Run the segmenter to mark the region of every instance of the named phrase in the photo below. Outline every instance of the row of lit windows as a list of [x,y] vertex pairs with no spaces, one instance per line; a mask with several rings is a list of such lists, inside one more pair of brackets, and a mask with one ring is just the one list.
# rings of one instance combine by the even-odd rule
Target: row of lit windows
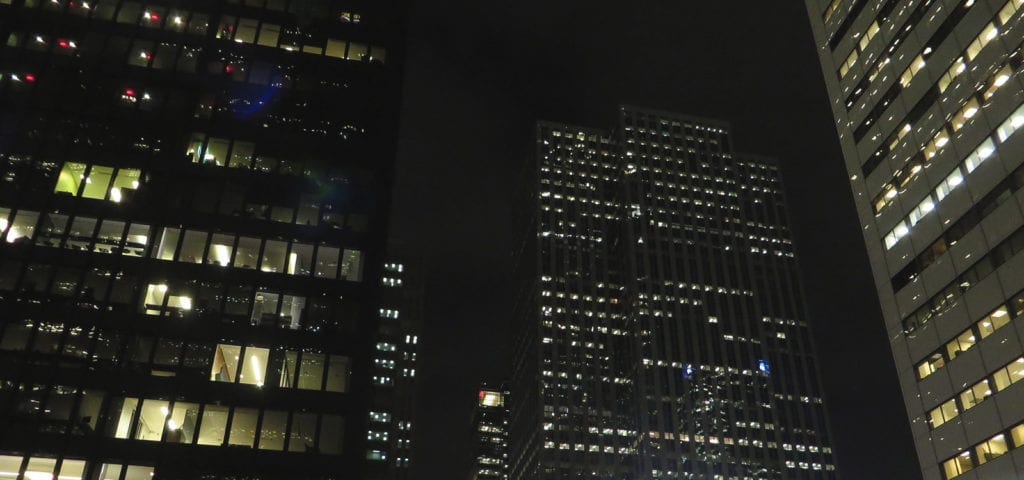
[[823,23],[827,23],[831,18],[836,11],[843,0],[830,0],[829,4],[824,10],[822,15],[823,19]]
[[[309,303],[306,297],[285,294],[261,288],[257,291],[253,286],[244,284],[227,286],[218,282],[191,281],[174,284],[158,283],[146,285],[140,304],[140,311],[152,315],[172,315],[184,317],[193,312],[200,315],[224,313],[223,323],[241,323],[240,319],[227,317],[245,317],[245,324],[318,331],[325,327],[337,328],[339,312],[332,319],[330,313],[333,300],[316,298]],[[135,301],[139,286],[137,277],[121,272],[98,269],[55,268],[49,265],[31,264],[26,267],[19,291],[43,293],[49,292],[58,297],[75,297],[80,304],[96,306],[100,303],[125,304]],[[18,262],[6,262],[0,270],[5,276],[0,278],[0,290],[14,290],[21,275],[22,265]]]
[[880,31],[880,27],[877,20],[870,24],[866,31],[862,33],[858,43],[841,65],[838,71],[838,75],[840,79],[844,78],[849,71],[856,63],[860,54],[864,51],[871,41]]
[[221,16],[216,35],[218,39],[232,40],[237,43],[255,44],[263,46],[280,48],[292,52],[297,51],[343,59],[360,61],[365,60],[384,62],[387,54],[383,47],[329,38],[326,42],[326,48],[322,42],[308,43],[310,39],[294,27],[287,27],[250,18],[236,18],[232,16]]
[[[974,0],[961,0],[960,4],[955,6],[929,41],[925,49],[923,58],[927,58],[929,54],[943,42],[957,24],[967,13],[969,8],[974,5]],[[887,107],[893,102],[903,89],[903,83],[897,82],[892,84],[883,96],[857,128],[853,131],[854,141],[858,142],[866,135],[873,122],[881,118]],[[911,124],[919,120],[926,110],[952,80],[951,76],[947,79],[940,79],[911,109],[900,123]],[[905,133],[897,130],[883,143],[876,152],[876,158],[872,159],[862,167],[865,176],[869,174],[881,164],[882,158]],[[920,8],[914,11],[914,15],[923,16],[925,12],[922,8],[926,4],[922,4]],[[879,70],[889,62],[888,57],[885,64],[879,64]],[[913,64],[911,64],[911,74],[913,71]],[[901,36],[909,32],[901,32]],[[934,0],[929,0],[925,3],[930,3]],[[914,60],[920,63],[920,58]]]
[[914,226],[925,216],[936,208],[939,203],[955,189],[964,183],[966,176],[973,172],[978,166],[997,152],[997,145],[1005,143],[1020,127],[1024,126],[1024,104],[1014,112],[997,128],[994,136],[985,139],[962,163],[958,164],[948,176],[916,207],[885,236],[883,241],[886,249],[891,249],[904,237],[910,233],[910,229]]
[[[52,424],[70,426],[75,435],[92,435],[98,432],[112,438],[211,446],[242,446],[267,450],[283,450],[293,452],[316,452],[324,454],[340,454],[343,432],[343,419],[338,415],[266,410],[261,413],[260,409],[129,397],[108,397],[104,391],[61,386],[46,387],[37,385],[25,385],[15,391],[16,415],[41,416]],[[106,403],[106,415],[101,415]]]
[[350,363],[348,357],[307,352],[287,351],[279,348],[275,349],[227,344],[212,345],[166,338],[137,336],[129,341],[126,334],[94,327],[68,326],[61,322],[51,322],[27,319],[7,323],[0,338],[0,350],[13,351],[28,351],[106,363],[117,365],[120,360],[145,368],[150,366],[153,376],[177,376],[178,372],[206,374],[210,381],[245,384],[263,387],[270,376],[270,384],[278,387],[342,393],[347,390]]
[[[861,167],[865,177],[870,174],[911,130],[911,126],[932,106],[939,103],[939,95],[944,92],[960,74],[967,70],[967,64],[964,58],[970,54],[971,59],[979,53],[981,48],[991,40],[990,36],[995,36],[998,32],[997,28],[993,30],[987,29],[981,33],[953,63],[949,68],[923,96],[898,124],[903,125],[893,132],[878,148],[869,160]],[[934,154],[938,147],[939,137],[935,137],[930,144],[926,145],[901,168],[895,172],[893,182],[902,186],[920,170],[916,167],[924,165],[926,152]],[[897,82],[892,85],[861,125],[854,132],[855,140],[859,142],[870,126],[895,99],[903,88],[903,83]],[[966,14],[966,9],[973,5],[973,0],[965,0],[950,16],[928,43],[921,58],[915,60],[919,66],[922,59],[926,59],[937,46],[952,30],[955,23],[950,23]],[[1019,46],[1006,64],[1019,66],[1020,58]],[[966,114],[971,107],[962,104],[960,115]],[[1010,0],[1004,8],[1015,8],[1015,0]],[[916,73],[913,63],[910,68],[911,74]],[[999,87],[990,85],[987,90],[991,91]],[[908,84],[911,78],[904,78]]]
[[[201,35],[205,35],[209,27],[209,15],[185,10],[154,5],[143,6],[140,2],[128,1],[118,2],[114,0],[95,0],[91,2],[80,2],[56,0],[27,0],[25,6],[31,8],[40,4],[51,10],[61,11],[67,8],[71,13],[100,20],[139,25],[150,28]],[[302,39],[309,39],[297,28],[283,28],[278,24],[264,23],[261,27],[258,20],[244,18],[237,20],[231,16],[222,16],[217,33],[217,38],[227,38],[240,43],[256,43],[264,46],[279,47],[285,50],[324,54],[323,46],[308,45]],[[366,56],[383,62],[386,56],[383,47],[371,47],[364,44],[350,43],[347,55],[344,41],[327,39],[326,55],[338,58],[361,60]],[[360,23],[361,15],[342,11],[337,18],[344,23]],[[283,10],[283,0],[268,0],[276,6],[270,10]]]
[[955,278],[924,304],[906,317],[903,321],[904,332],[908,334],[921,327],[937,316],[951,308],[970,289],[1016,255],[1024,250],[1024,228],[1020,228],[992,249],[969,268]]
[[1006,431],[1002,432],[947,460],[942,463],[943,471],[946,479],[951,479],[969,471],[976,467],[996,459],[1014,449],[1024,447],[1024,424],[1020,424]]
[[[893,102],[903,89],[903,84],[895,81],[875,105],[859,126],[854,131],[854,142],[860,142],[876,120],[880,118],[889,105]],[[929,40],[925,49],[933,50],[941,44],[967,12],[974,5],[974,0],[962,0],[953,9]],[[900,31],[887,53],[891,56],[898,44],[905,40],[912,30],[913,26],[919,24],[933,0],[926,0],[911,14],[910,18],[905,24],[907,28]],[[853,103],[864,89],[879,75],[884,67],[890,63],[890,59],[886,57],[877,63],[869,76],[851,96],[847,108],[851,108]],[[915,117],[915,113],[919,111],[917,107],[922,107],[921,101],[907,116],[908,119]],[[866,176],[878,165],[876,163],[869,167],[864,166]],[[938,93],[937,88],[932,88],[926,96]],[[915,118],[907,123],[916,122]],[[926,108],[931,105],[922,105]]]
[[109,201],[119,203],[127,198],[131,191],[137,190],[140,185],[141,172],[137,169],[129,169],[98,165],[89,165],[82,163],[66,162],[60,172],[54,189],[54,193],[64,193],[79,197]]
[[1002,367],[964,390],[958,394],[928,412],[927,416],[930,426],[934,429],[951,420],[982,402],[996,393],[1004,390],[1013,384],[1024,379],[1024,357],[1020,357],[1007,365]]
[[102,52],[105,57],[122,61],[130,65],[161,70],[172,70],[184,73],[196,73],[198,61],[203,52],[203,47],[184,46],[168,42],[157,42],[146,40],[131,40],[125,37],[111,36],[104,43],[101,37],[88,37],[84,40],[51,36],[45,34],[18,32],[12,32],[5,43],[8,48],[24,46],[27,50],[37,52],[51,52],[58,55],[69,55],[93,57],[97,56]]
[[[891,64],[892,56],[896,50],[909,36],[922,21],[935,0],[923,0],[906,18],[901,27],[893,30],[896,34],[886,49],[875,61],[871,67],[867,68],[868,74],[859,82],[854,90],[847,98],[846,107],[849,111],[861,97],[870,87],[872,82],[880,76],[885,67]],[[896,81],[882,97],[859,127],[854,132],[854,138],[857,143],[862,139],[868,128],[883,112],[903,87]],[[943,28],[939,28],[928,41],[929,45],[938,45],[951,32],[952,28],[962,15],[966,13],[966,9],[973,5],[973,0],[961,0],[960,4],[952,9],[951,13],[943,24]],[[888,4],[894,3],[890,0]]]
[[[570,443],[559,443],[557,449],[562,450],[573,450],[581,452],[600,453],[612,454],[617,453],[621,455],[635,454],[636,452],[635,448],[625,447],[619,447],[616,451],[616,448],[612,446],[606,446],[602,447],[598,445],[588,445],[577,443],[574,449]],[[556,447],[556,442],[552,441],[545,441],[544,446],[545,449],[555,449]]]
[[327,454],[341,454],[344,422],[340,415],[264,410],[261,415],[260,409],[210,404],[202,404],[127,397],[111,399],[108,415],[110,422],[106,427],[105,435],[115,438],[214,446],[228,445],[270,450]]
[[1024,185],[1024,163],[996,185],[992,190],[979,200],[973,203],[969,209],[951,226],[946,229],[930,246],[926,248],[891,278],[893,292],[898,291],[914,280],[928,267],[940,258],[950,247],[955,244],[990,214],[1007,201],[1013,201],[1015,195]]
[[[22,478],[26,480],[56,479],[67,480],[152,480],[155,468],[147,466],[104,463],[91,464],[85,460],[66,458],[61,459],[40,457],[36,456],[28,457],[0,455],[0,476],[7,478]],[[4,3],[11,0],[0,0],[0,4]],[[91,466],[92,472],[88,472]]]
[[[847,101],[848,110],[890,61],[887,55],[891,55],[904,40],[934,0],[925,0],[904,22],[903,26],[897,29],[895,25],[890,25],[888,31],[897,33],[885,50],[874,62],[870,67],[864,67],[869,73],[858,85]],[[841,81],[865,51],[871,40],[880,33],[898,2],[894,0],[888,0],[880,4],[876,12],[876,17],[863,33],[850,37],[856,40],[860,36],[860,41],[854,46],[837,73]],[[866,4],[865,0],[859,0],[854,6],[830,38],[828,44],[833,53]],[[900,17],[907,6],[894,17]]]
[[[921,172],[924,166],[948,144],[951,137],[950,130],[954,133],[958,131],[983,108],[999,88],[1004,85],[1011,79],[1014,72],[1013,64],[1020,65],[1020,58],[1024,52],[1024,45],[1020,45],[1011,56],[1011,60],[995,68],[995,72],[986,82],[981,82],[978,90],[975,94],[968,96],[946,125],[940,127],[931,140],[926,144],[900,169],[895,173],[893,179],[884,185],[871,204],[876,214],[893,201],[899,193],[899,189],[903,188]],[[898,132],[896,139],[891,142],[888,150],[892,150],[905,134],[911,131],[911,125],[907,122]]]
[[[1008,0],[992,21],[982,28],[981,32],[971,41],[961,55],[953,61],[952,65],[940,79],[938,83],[940,91],[944,91],[955,78],[966,70],[967,63],[974,60],[985,46],[997,37],[1000,32],[999,26],[1005,26],[1023,2],[1019,0]],[[927,46],[914,60],[904,73],[900,77],[900,84],[904,87],[908,86],[914,77],[926,64],[926,60],[934,50],[932,46]],[[973,2],[967,2],[958,12],[962,12],[958,16],[962,17]]]
[[277,380],[271,383],[282,388],[291,388],[342,393],[347,390],[350,362],[345,356],[292,351],[272,351],[267,348],[226,344],[217,344],[214,354],[210,374],[210,381],[254,385],[262,387],[267,379],[268,370],[277,370]]
[[70,217],[66,215],[50,213],[41,216],[38,212],[19,210],[12,221],[8,221],[9,209],[0,208],[0,235],[9,243],[27,243],[35,240],[36,245],[111,254],[130,256],[144,256],[149,245],[154,244],[149,256],[160,260],[207,264],[318,278],[360,281],[362,274],[362,252],[357,250],[226,234],[173,228],[153,228],[143,224],[131,224],[111,219],[99,220],[89,217]]
[[[918,379],[922,379],[930,375],[964,352],[968,350],[980,341],[1004,326],[1010,324],[1012,319],[1024,313],[1024,291],[1009,299],[1008,305],[1002,305],[987,314],[968,328],[956,336],[944,346],[926,357],[916,368]],[[1013,312],[1012,317],[1009,312]]]
[[[105,0],[77,1],[71,0],[25,0],[24,6],[28,8],[42,7],[46,10],[58,12],[67,12],[75,15],[105,21],[114,21],[121,23],[196,35],[206,35],[209,25],[209,14],[175,8],[169,9],[159,5],[148,5],[144,7],[141,2],[131,1]],[[0,4],[11,4],[13,0],[0,0]]]
[[191,134],[185,153],[192,162],[206,165],[255,170],[261,172],[303,176],[318,182],[326,182],[348,187],[353,181],[350,176],[340,170],[324,171],[327,167],[311,163],[304,164],[292,159],[279,160],[274,156],[261,152],[256,143],[234,139],[213,137],[201,132],[196,132]]

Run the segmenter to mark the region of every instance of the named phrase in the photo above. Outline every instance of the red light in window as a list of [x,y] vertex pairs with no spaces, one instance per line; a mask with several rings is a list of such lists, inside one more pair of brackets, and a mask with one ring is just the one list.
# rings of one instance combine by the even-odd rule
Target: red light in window
[[63,48],[69,48],[70,46],[69,42],[67,40],[63,39],[62,39],[60,41],[59,39],[58,45]]
[[35,75],[31,74],[26,74],[25,77],[24,77],[27,82],[34,82],[37,80],[36,79]]
[[125,89],[124,94],[127,96],[133,97],[135,96],[135,92],[134,90],[129,88],[130,89]]
[[480,390],[478,395],[481,400],[485,397],[486,394],[485,391]]
[[150,14],[149,19],[151,21],[159,21],[160,19],[159,15],[155,14]]
[[225,66],[225,73],[232,73],[234,70],[234,66],[229,64]]

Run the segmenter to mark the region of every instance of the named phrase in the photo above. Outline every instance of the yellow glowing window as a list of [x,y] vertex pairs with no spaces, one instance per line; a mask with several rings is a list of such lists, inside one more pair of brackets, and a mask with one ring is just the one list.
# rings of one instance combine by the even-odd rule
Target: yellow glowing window
[[85,176],[86,164],[70,162],[65,163],[58,177],[54,192],[57,193],[63,192],[73,195],[77,195],[81,184]]
[[494,407],[499,407],[504,405],[504,397],[502,393],[497,391],[481,390],[478,395],[479,399],[479,403],[481,406]]

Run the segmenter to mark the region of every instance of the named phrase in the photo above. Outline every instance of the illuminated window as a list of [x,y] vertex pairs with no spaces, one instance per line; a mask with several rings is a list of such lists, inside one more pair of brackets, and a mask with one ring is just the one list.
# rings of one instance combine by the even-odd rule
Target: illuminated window
[[947,348],[948,358],[953,359],[960,353],[965,351],[972,347],[976,342],[976,338],[973,332],[969,329],[962,333],[952,341],[947,344]]
[[320,278],[326,278],[333,279],[337,278],[339,249],[335,247],[320,246],[317,250],[316,261],[316,276]]
[[246,18],[241,18],[238,23],[237,30],[233,37],[233,41],[241,43],[254,43],[257,31],[258,24],[258,20]]
[[223,445],[226,436],[229,407],[217,405],[205,405],[203,409],[202,418],[200,425],[200,432],[196,442],[200,445],[204,445],[219,446]]
[[948,460],[942,464],[947,479],[955,477],[974,468],[974,463],[969,451],[968,451]]
[[479,403],[481,406],[494,407],[499,407],[504,406],[504,396],[500,391],[481,390],[479,393]]
[[1024,447],[1024,423],[1015,427],[1011,430],[1011,436],[1013,440],[1013,443],[1017,449],[1018,448]]
[[964,410],[969,410],[989,397],[993,393],[989,383],[988,379],[983,379],[960,394],[960,399]]
[[1001,306],[980,320],[977,324],[978,329],[982,338],[985,338],[990,335],[996,330],[1008,324],[1009,324],[1011,318],[1006,307],[1005,306]]
[[987,441],[977,446],[976,451],[979,465],[995,459],[1010,451],[1004,434],[1000,434],[993,437]]
[[858,50],[854,49],[840,67],[838,71],[840,79],[844,78],[852,67],[856,62],[858,58],[859,54]]
[[260,45],[272,47],[277,47],[280,35],[281,28],[279,25],[268,23],[264,23],[260,28],[259,37],[257,43]]
[[959,413],[955,400],[951,399],[929,412],[929,419],[933,429],[938,427],[944,423],[956,417]]
[[64,164],[58,178],[54,191],[56,193],[67,193],[77,197],[82,181],[85,177],[86,164],[70,162]]
[[228,441],[228,445],[234,445],[251,447],[255,444],[257,422],[259,415],[259,410],[250,408],[241,408],[235,407],[233,413],[231,424],[230,433]]
[[265,410],[263,414],[258,448],[264,450],[283,450],[285,445],[288,416],[287,412],[283,412],[270,410]]
[[907,86],[917,73],[925,67],[926,62],[922,54],[917,56],[903,73],[900,78],[900,83],[903,87]]

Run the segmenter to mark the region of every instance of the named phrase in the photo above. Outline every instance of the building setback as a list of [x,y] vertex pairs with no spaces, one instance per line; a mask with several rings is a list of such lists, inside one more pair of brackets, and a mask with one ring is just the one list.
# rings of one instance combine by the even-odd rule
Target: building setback
[[142,3],[124,0],[0,0],[0,339],[0,477],[124,480],[216,478],[279,479],[394,478],[396,462],[409,456],[386,438],[403,438],[391,386],[401,374],[378,363],[400,354],[384,313],[380,279],[385,278],[385,233],[397,132],[404,4],[398,0],[365,3],[335,0],[215,0]]
[[508,476],[507,468],[508,452],[508,401],[509,393],[505,388],[482,385],[478,393],[472,421],[472,426],[474,441],[473,457],[471,461],[469,480],[506,480]]
[[[1024,85],[1020,77],[1024,55],[1024,28],[1020,0],[927,0],[918,1],[808,0],[807,4],[847,168],[923,475],[926,480],[955,478],[971,470],[970,479],[1024,478],[1024,386],[1014,385],[1024,378],[1024,265],[1024,192],[1024,145],[1017,131],[1024,123]],[[1016,448],[1018,453],[999,459]]]
[[555,123],[538,124],[536,156],[526,170],[518,220],[523,237],[516,267],[521,286],[516,307],[517,335],[513,366],[510,470],[512,479],[622,478],[836,479],[809,328],[803,307],[778,170],[773,160],[733,153],[728,126],[720,122],[635,107],[621,107],[618,126],[612,132]]

